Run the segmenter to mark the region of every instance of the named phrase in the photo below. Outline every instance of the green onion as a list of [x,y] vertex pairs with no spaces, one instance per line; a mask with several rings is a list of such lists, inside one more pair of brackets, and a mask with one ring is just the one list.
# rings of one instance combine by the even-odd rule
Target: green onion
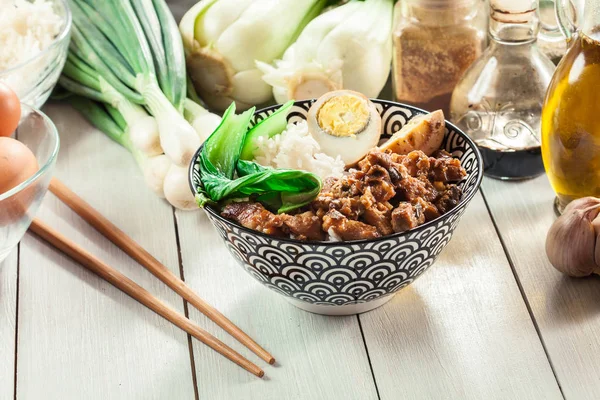
[[209,112],[197,103],[189,98],[184,101],[184,116],[196,131],[203,143],[221,123],[221,118],[217,115]]
[[129,140],[127,140],[127,136],[122,126],[117,123],[101,104],[80,96],[71,96],[66,100],[87,119],[91,123],[103,132],[110,138],[130,151],[134,151]]
[[[70,80],[75,80],[92,91],[80,87],[77,93],[100,101],[94,78],[99,81],[101,76],[108,85],[103,86],[114,101],[117,92],[130,101],[146,106],[158,125],[160,148],[176,165],[186,166],[201,143],[197,133],[182,115],[186,89],[183,49],[175,24],[167,10],[163,0],[71,0],[74,20],[72,45],[70,47],[71,61],[65,74]],[[155,140],[144,140],[143,135],[131,135],[133,140],[147,150],[159,151],[157,146],[148,146]],[[108,102],[121,112],[126,120],[130,122],[126,111],[113,102]],[[168,61],[166,55],[168,51],[172,51],[176,59]],[[87,66],[81,66],[74,72],[72,67],[77,67],[77,59]],[[64,80],[65,86],[72,88],[73,81]],[[96,77],[86,67],[96,72]]]
[[167,68],[167,61],[162,38],[162,34],[159,20],[151,0],[131,0],[132,5],[138,18],[150,46],[160,85],[166,95],[169,91],[169,80]]
[[105,104],[104,106],[106,110],[121,129],[124,131],[127,129],[127,124],[124,118],[120,112],[115,108],[109,105],[110,104]]
[[114,141],[122,146],[130,152],[143,173],[147,186],[156,193],[159,197],[166,197],[163,189],[165,180],[172,164],[165,155],[148,156],[136,148],[131,139],[125,120],[118,110],[114,108],[78,95],[73,95],[65,99],[88,120],[93,125]]
[[166,55],[168,53],[167,62],[170,85],[170,91],[166,92],[173,105],[181,112],[183,111],[183,105],[186,99],[187,79],[185,55],[182,38],[179,32],[178,26],[173,16],[170,12],[168,6],[164,0],[152,0],[156,10],[160,22]]
[[[132,101],[139,104],[143,103],[143,98],[140,94],[136,93],[127,86],[135,84],[135,78],[123,67],[119,65],[119,59],[109,60],[108,64],[104,61],[106,58],[97,53],[88,42],[84,35],[80,31],[77,26],[72,26],[72,41],[70,45],[70,51],[72,51],[81,59],[96,70],[101,75],[113,86],[117,88],[123,95]],[[109,65],[118,72],[114,74]]]
[[56,94],[69,102],[97,127],[130,151],[142,169],[149,187],[176,207],[184,209],[196,208],[194,197],[187,185],[185,169],[203,139],[209,136],[220,121],[219,117],[209,112],[193,101],[186,98],[187,88],[185,58],[182,41],[176,24],[164,0],[69,0],[73,16],[72,38],[65,66],[58,87],[74,95]]
[[182,41],[178,31],[177,25],[164,0],[130,0],[150,45],[154,60],[161,89],[172,104],[182,113],[183,105],[186,95],[186,81],[185,58]]
[[124,119],[129,127],[129,132],[131,139],[135,146],[149,156],[157,155],[163,153],[160,143],[158,129],[155,119],[147,113],[144,108],[130,101],[111,85],[99,74],[89,67],[85,67],[85,63],[74,56],[70,56],[65,63],[63,74],[59,79],[61,86],[74,93],[94,100],[104,102],[117,109]]

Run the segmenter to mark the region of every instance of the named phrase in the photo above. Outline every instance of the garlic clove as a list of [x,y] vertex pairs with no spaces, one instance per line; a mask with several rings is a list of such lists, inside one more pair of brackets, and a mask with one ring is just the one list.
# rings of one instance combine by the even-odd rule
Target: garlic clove
[[597,239],[596,242],[595,251],[594,255],[596,266],[592,272],[593,274],[600,275],[600,269],[599,265],[600,259],[600,240],[598,240],[598,236],[595,238]]
[[594,256],[596,267],[593,272],[595,274],[600,275],[600,221],[600,214],[596,216],[592,223],[596,234],[596,243]]
[[597,234],[596,229],[600,229],[600,219],[595,222],[600,212],[600,199],[588,197],[576,200],[569,204],[562,215],[554,223],[549,230],[546,241],[546,253],[552,265],[558,270],[572,277],[581,277],[588,276],[599,270],[596,260],[600,260],[600,246],[597,247]]
[[548,233],[546,244],[546,252],[551,263],[558,270],[570,276],[577,277],[581,277],[589,275],[596,265],[594,255],[596,236],[593,228],[590,222],[583,219],[578,214],[563,214],[553,225]]
[[[590,197],[584,197],[572,201],[566,206],[563,212],[563,215],[577,210],[581,210],[596,207],[600,207],[600,198]],[[590,222],[594,220],[596,215],[592,215],[590,219]]]

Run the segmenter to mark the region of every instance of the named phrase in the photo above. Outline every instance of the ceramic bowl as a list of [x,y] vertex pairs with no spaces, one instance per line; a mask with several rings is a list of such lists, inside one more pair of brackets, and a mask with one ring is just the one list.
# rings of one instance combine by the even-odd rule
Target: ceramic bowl
[[[346,315],[366,312],[382,305],[391,299],[396,292],[410,284],[430,268],[450,240],[466,208],[478,190],[483,176],[481,156],[472,140],[451,123],[446,122],[447,131],[442,147],[460,160],[468,175],[459,185],[463,191],[463,197],[458,206],[442,216],[411,230],[375,239],[343,242],[303,242],[298,240],[272,237],[243,227],[220,216],[216,210],[206,208],[208,217],[217,230],[231,254],[248,273],[264,286],[282,295],[295,306],[310,312],[331,315]],[[410,106],[382,100],[373,100],[382,117],[383,138],[389,137],[414,117],[427,112]],[[306,118],[312,101],[296,102],[287,119],[293,122]],[[194,191],[199,186],[200,176],[196,155],[190,167],[190,185]],[[274,106],[256,112],[252,123],[255,124],[274,112],[279,106]]]

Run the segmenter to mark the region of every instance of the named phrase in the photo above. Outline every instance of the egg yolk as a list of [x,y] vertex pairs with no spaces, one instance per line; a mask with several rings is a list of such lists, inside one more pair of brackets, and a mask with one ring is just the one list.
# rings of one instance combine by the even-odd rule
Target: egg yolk
[[369,121],[370,114],[368,106],[366,102],[358,97],[349,95],[340,95],[332,98],[325,102],[318,112],[317,119],[320,127],[327,133],[333,136],[340,137],[346,137],[355,135],[364,130]]

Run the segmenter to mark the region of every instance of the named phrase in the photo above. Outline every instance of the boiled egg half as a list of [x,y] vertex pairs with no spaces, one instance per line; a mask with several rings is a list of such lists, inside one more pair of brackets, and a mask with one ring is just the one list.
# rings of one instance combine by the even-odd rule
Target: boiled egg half
[[309,132],[319,145],[322,152],[334,158],[339,156],[347,166],[354,165],[359,161],[373,148],[377,146],[382,132],[382,126],[381,117],[375,106],[367,97],[360,93],[348,90],[340,90],[327,93],[319,98],[309,109],[307,120]]

